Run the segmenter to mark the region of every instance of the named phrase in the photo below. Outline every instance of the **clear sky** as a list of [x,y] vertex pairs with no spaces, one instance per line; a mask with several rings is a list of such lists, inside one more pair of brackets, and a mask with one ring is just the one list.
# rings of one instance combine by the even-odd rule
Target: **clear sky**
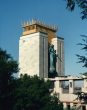
[[65,46],[65,74],[77,75],[82,72],[86,72],[87,70],[87,69],[83,68],[82,65],[83,64],[77,64],[76,62],[78,61],[76,55],[74,54],[82,54],[84,53],[80,50],[80,46],[77,46],[76,44],[82,41],[80,35],[84,34],[87,35],[87,21],[85,20],[81,20],[80,10],[77,7],[73,13],[72,11],[72,13],[67,10],[66,9],[66,4],[65,0],[0,0],[0,47],[7,50],[7,52],[11,54],[14,58],[14,59],[18,60],[19,44],[19,39],[22,34],[23,29],[22,29],[21,25],[24,21],[28,21],[32,19],[33,18],[39,19],[41,21],[45,22],[45,23],[58,26],[58,30],[57,35],[61,37],[64,37],[65,41],[64,40]]

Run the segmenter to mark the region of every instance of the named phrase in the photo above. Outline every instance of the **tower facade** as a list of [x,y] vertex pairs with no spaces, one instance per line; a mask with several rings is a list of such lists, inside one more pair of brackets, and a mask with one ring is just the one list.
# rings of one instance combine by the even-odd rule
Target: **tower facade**
[[23,28],[24,30],[21,37],[20,36],[19,45],[19,64],[20,72],[18,73],[23,74],[27,74],[31,76],[32,76],[36,75],[42,78],[46,78],[48,77],[49,69],[49,46],[47,45],[52,44],[54,45],[54,49],[56,50],[56,54],[58,54],[57,60],[56,63],[56,71],[59,77],[59,75],[64,75],[64,66],[63,68],[64,61],[63,44],[64,39],[60,38],[62,39],[57,38],[55,32],[56,34],[57,28],[55,27],[46,25],[38,21],[34,20],[31,21],[33,22],[28,22],[23,24]]
[[64,66],[64,38],[58,37],[52,39],[52,43],[54,46],[55,51],[56,50],[57,57],[56,66],[56,71],[59,77],[60,76],[64,76],[65,69]]

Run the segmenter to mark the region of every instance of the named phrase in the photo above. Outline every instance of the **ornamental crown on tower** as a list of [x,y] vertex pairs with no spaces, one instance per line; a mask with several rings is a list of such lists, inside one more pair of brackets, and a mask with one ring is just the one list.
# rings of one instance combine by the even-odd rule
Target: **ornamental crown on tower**
[[23,28],[28,27],[28,26],[36,24],[42,26],[53,30],[56,31],[58,30],[58,27],[54,25],[46,25],[45,23],[35,19],[33,19],[30,21],[24,22],[22,25]]

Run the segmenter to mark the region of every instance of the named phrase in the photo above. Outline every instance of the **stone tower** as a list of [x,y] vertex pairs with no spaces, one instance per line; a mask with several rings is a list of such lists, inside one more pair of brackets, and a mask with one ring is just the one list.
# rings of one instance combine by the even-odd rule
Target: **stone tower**
[[34,20],[33,20],[30,22],[24,23],[22,27],[23,27],[24,30],[21,37],[20,36],[19,45],[19,64],[20,72],[18,73],[23,74],[27,74],[31,76],[37,75],[38,76],[42,78],[47,78],[48,76],[48,69],[49,71],[48,66],[49,68],[48,61],[49,63],[48,59],[49,59],[48,53],[49,49],[48,48],[48,44],[53,44],[54,46],[55,51],[56,49],[56,54],[58,55],[56,63],[56,69],[58,76],[64,75],[64,39],[62,38],[56,37],[56,34],[57,28],[54,26],[45,25],[44,23]]

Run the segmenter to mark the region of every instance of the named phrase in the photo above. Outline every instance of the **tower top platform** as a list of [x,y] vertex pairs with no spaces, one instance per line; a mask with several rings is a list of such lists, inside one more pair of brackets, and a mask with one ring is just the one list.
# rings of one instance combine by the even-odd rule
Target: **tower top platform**
[[36,20],[32,19],[31,22],[27,22],[29,21],[23,23],[22,26],[22,27],[24,30],[22,34],[24,36],[28,35],[33,33],[40,32],[44,33],[48,35],[48,41],[51,42],[51,39],[56,37],[56,35],[55,34],[58,29],[57,26],[52,25],[54,26],[48,25],[38,20]]
[[38,20],[32,19],[31,23],[30,21],[29,23],[28,21],[23,23],[22,26],[24,28],[28,27],[32,25],[37,25],[45,28],[53,31],[56,32],[58,28],[56,27],[58,26],[52,25],[48,25]]

